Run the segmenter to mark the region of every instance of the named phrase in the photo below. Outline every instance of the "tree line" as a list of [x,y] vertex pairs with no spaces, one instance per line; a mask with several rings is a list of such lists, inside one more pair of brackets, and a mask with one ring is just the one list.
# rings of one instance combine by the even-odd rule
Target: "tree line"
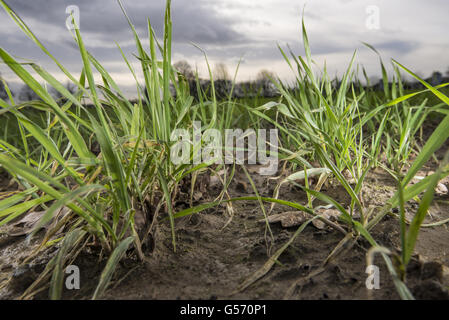
[[[237,98],[252,97],[256,96],[263,97],[274,97],[280,94],[273,82],[273,80],[277,80],[275,73],[265,69],[261,70],[256,76],[255,80],[235,83],[231,77],[225,64],[223,63],[217,63],[212,72],[212,77],[214,82],[215,94],[218,99]],[[177,61],[173,66],[178,73],[179,77],[187,82],[192,97],[198,98],[199,91],[205,94],[206,96],[211,94],[211,79],[200,79],[186,60]]]
[[[276,74],[266,69],[261,70],[256,76],[254,80],[234,83],[224,63],[217,63],[214,68],[212,74],[216,96],[218,99],[237,98],[267,97],[265,98],[275,97],[280,94],[277,89],[272,80],[277,80]],[[210,99],[212,86],[211,80],[199,78],[198,75],[187,61],[182,60],[177,62],[173,66],[178,74],[178,79],[185,84],[188,89],[191,96],[198,100],[200,94]],[[39,96],[27,85],[23,85],[18,92],[11,92],[14,97],[22,102],[37,100],[41,100]],[[445,73],[434,71],[431,76],[425,79],[429,83],[434,86],[449,82],[449,68]],[[9,97],[5,88],[6,81],[2,78],[0,73],[0,98],[7,101]],[[404,88],[412,90],[422,88],[422,84],[418,82],[403,81]],[[64,97],[55,89],[49,86],[48,91],[57,101],[65,102]],[[378,82],[369,83],[363,86],[368,86],[376,90],[383,90],[383,82],[381,78]],[[65,86],[67,90],[73,94],[76,93],[76,86],[68,82]],[[336,79],[335,84],[338,88],[340,82]],[[355,87],[360,86],[360,83],[354,83]]]

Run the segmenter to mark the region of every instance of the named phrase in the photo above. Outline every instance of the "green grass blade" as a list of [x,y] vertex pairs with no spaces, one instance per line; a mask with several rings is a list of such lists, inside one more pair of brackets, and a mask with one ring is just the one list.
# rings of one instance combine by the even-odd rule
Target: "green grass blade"
[[101,274],[99,283],[96,289],[92,298],[94,300],[99,299],[103,295],[107,288],[117,266],[119,262],[128,249],[130,245],[135,239],[132,237],[128,237],[119,243],[112,253],[107,262],[106,266]]

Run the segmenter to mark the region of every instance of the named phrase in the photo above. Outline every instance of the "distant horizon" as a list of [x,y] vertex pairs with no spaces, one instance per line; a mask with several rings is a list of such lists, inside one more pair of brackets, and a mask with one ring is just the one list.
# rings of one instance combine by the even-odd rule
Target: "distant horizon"
[[[14,97],[18,99],[22,88],[26,85],[17,83],[12,83],[12,85],[5,79]],[[125,86],[120,88],[125,95],[128,95],[125,97],[131,101],[138,99],[137,90],[131,90],[131,87],[136,87],[133,85],[127,90]],[[403,79],[403,84],[414,85],[418,85],[424,89],[424,86],[417,80],[408,76],[406,80]],[[432,85],[438,85],[442,83],[449,82],[449,73],[444,74],[443,72],[436,71],[433,73],[438,72],[441,76],[441,82]],[[382,84],[383,80],[379,77],[375,82],[370,82],[370,87],[375,87]],[[239,81],[235,83],[236,86],[247,83],[254,80],[246,80],[247,81]],[[295,87],[295,83],[285,83],[284,81],[283,85],[289,85],[292,89]],[[423,77],[424,80],[432,80],[433,74],[427,77]],[[360,82],[365,86],[368,84],[366,82],[363,78]],[[200,81],[210,81],[210,79],[203,78],[199,78]],[[23,101],[19,99],[18,101],[23,102],[28,100],[23,100]],[[144,83],[140,83],[141,86],[144,87]],[[232,82],[234,80],[227,80]],[[389,82],[391,84],[391,78]],[[98,93],[101,95],[101,92]],[[257,80],[253,81],[256,82]]]

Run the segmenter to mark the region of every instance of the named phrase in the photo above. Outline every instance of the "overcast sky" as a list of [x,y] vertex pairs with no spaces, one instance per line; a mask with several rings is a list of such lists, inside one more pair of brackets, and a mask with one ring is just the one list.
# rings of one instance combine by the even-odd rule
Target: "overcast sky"
[[[174,62],[185,59],[205,77],[206,73],[206,64],[201,52],[190,43],[194,42],[205,49],[211,64],[224,61],[232,75],[240,58],[244,57],[237,79],[242,80],[254,79],[260,69],[267,69],[274,72],[283,79],[291,80],[292,74],[277,47],[289,45],[298,56],[304,54],[300,26],[303,8],[313,57],[319,66],[326,62],[330,74],[341,74],[349,62],[354,50],[358,50],[356,62],[365,67],[370,75],[379,75],[379,63],[375,54],[361,43],[368,42],[380,51],[385,62],[389,63],[391,57],[424,76],[428,76],[434,70],[446,71],[449,66],[449,18],[449,1],[445,0],[356,0],[258,0],[254,1],[230,0],[172,0]],[[132,56],[136,51],[131,31],[116,1],[109,0],[5,0],[31,28],[37,36],[47,47],[73,74],[78,75],[81,70],[81,60],[73,39],[65,24],[67,18],[66,9],[67,5],[78,5],[80,12],[80,30],[88,48],[127,92],[132,92],[133,79],[125,64],[115,43],[119,43],[129,59],[138,67],[137,60]],[[60,80],[65,80],[58,70],[33,42],[29,40],[0,7],[0,46],[17,57],[32,60],[52,72]],[[124,5],[140,36],[147,37],[146,19],[149,18],[158,35],[162,36],[165,0],[122,0]],[[11,84],[17,81],[4,65],[0,65],[0,72]],[[379,15],[379,25],[376,29],[376,12],[366,10],[370,6],[377,6]]]

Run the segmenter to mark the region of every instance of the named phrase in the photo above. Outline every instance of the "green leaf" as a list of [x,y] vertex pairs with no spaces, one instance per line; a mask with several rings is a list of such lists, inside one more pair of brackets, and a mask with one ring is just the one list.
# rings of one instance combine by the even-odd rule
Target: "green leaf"
[[128,249],[129,245],[134,241],[134,237],[128,237],[119,243],[112,253],[108,260],[106,265],[100,277],[99,283],[95,291],[92,299],[94,300],[98,299],[103,295],[107,288],[118,264],[121,259]]

